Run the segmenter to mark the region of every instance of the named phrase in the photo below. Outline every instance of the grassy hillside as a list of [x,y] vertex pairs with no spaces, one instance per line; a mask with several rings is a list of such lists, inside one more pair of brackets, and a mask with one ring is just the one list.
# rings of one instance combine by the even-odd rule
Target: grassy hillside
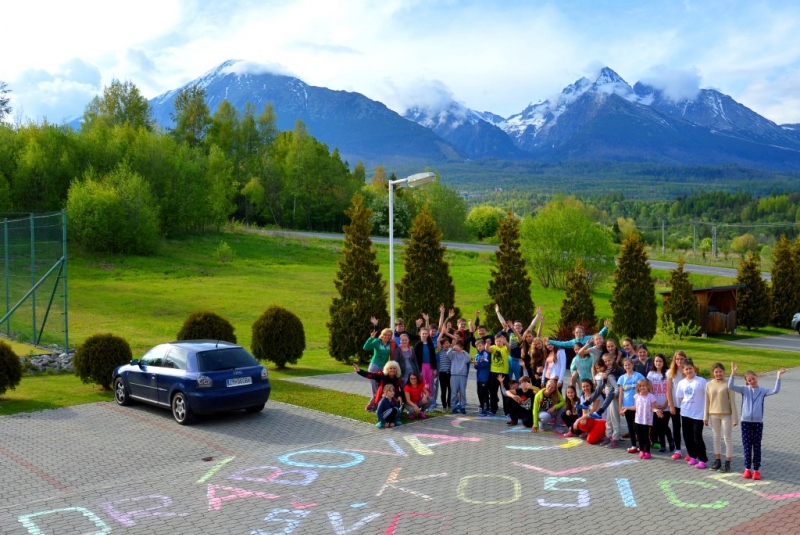
[[[136,357],[155,344],[174,339],[187,315],[197,309],[210,309],[229,319],[235,327],[239,343],[249,348],[252,324],[268,305],[278,303],[290,309],[304,321],[308,349],[298,364],[282,371],[270,370],[275,385],[273,398],[326,410],[327,394],[313,395],[316,390],[278,380],[287,377],[352,371],[350,367],[337,362],[326,354],[328,307],[335,290],[333,281],[340,257],[341,241],[277,237],[230,232],[167,241],[158,254],[151,257],[72,256],[69,269],[70,339],[73,348],[95,332],[110,332],[128,339]],[[0,415],[108,399],[111,393],[101,393],[97,387],[82,384],[73,376],[25,377],[21,386],[0,398]],[[685,340],[678,345],[707,370],[712,362],[737,360],[742,369],[770,370],[800,362],[800,354],[774,351],[758,351],[717,344],[727,337]],[[447,255],[456,287],[457,306],[468,316],[485,305],[493,254],[451,251]],[[557,321],[563,292],[533,286],[534,303],[545,308],[547,334]],[[336,413],[368,420],[359,396],[337,397]],[[598,316],[604,319],[612,314],[608,302],[611,292],[610,280],[593,294]],[[730,283],[730,279],[692,275],[695,287]],[[650,344],[651,352],[673,352],[668,340],[659,334]],[[230,262],[220,262],[215,251],[224,240],[236,254]],[[377,246],[384,279],[388,280],[388,246]],[[767,328],[754,334],[740,331],[738,338],[790,331]],[[396,258],[396,280],[403,276],[402,248]],[[668,273],[655,271],[654,275],[658,281],[668,281]]]

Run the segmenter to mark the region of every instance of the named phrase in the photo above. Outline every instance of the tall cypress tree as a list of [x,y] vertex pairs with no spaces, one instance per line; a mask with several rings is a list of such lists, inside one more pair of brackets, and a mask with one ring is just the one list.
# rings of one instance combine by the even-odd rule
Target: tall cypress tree
[[760,328],[769,324],[772,310],[770,291],[760,272],[760,260],[754,253],[750,252],[742,260],[739,267],[736,282],[746,286],[738,290],[737,311],[737,323],[750,330]]
[[773,250],[771,278],[772,282],[772,324],[779,327],[789,328],[794,313],[800,311],[800,265],[794,257],[791,242],[783,234]]
[[576,324],[584,325],[587,332],[594,332],[597,322],[595,308],[587,276],[587,272],[583,267],[581,259],[577,259],[574,270],[567,273],[565,277],[566,284],[565,288],[566,294],[560,309],[560,318],[556,328],[556,332],[572,332]]
[[454,307],[455,291],[452,278],[449,272],[449,264],[443,259],[447,248],[441,245],[442,233],[435,222],[426,203],[414,220],[410,232],[410,238],[406,243],[404,261],[405,273],[397,287],[399,305],[398,316],[405,319],[408,327],[423,313],[434,315],[442,304],[448,309]]
[[639,340],[651,340],[656,333],[657,321],[657,304],[655,300],[655,286],[641,236],[636,232],[631,232],[623,242],[614,276],[614,284],[610,301],[613,313],[613,330]]
[[670,282],[671,290],[670,297],[664,302],[662,310],[662,319],[670,317],[676,326],[693,324],[695,327],[699,326],[699,308],[697,300],[692,291],[692,286],[689,280],[689,275],[684,269],[685,263],[683,257],[678,257],[678,267],[670,272]]
[[490,278],[488,292],[491,302],[484,307],[486,321],[492,330],[498,330],[500,326],[495,313],[495,304],[499,305],[501,311],[505,319],[512,321],[519,320],[526,326],[534,314],[534,304],[531,294],[531,280],[520,247],[520,239],[519,222],[509,210],[505,218],[500,221],[497,232],[500,244],[495,254],[495,267],[490,269]]
[[345,213],[350,219],[350,224],[343,227],[345,237],[342,257],[339,262],[339,268],[334,282],[339,296],[333,298],[330,308],[330,319],[327,325],[329,332],[328,348],[331,356],[345,363],[356,355],[362,363],[367,363],[367,356],[363,350],[363,345],[373,326],[369,319],[373,316],[379,319],[379,325],[388,326],[389,318],[387,311],[387,291],[377,263],[370,236],[372,225],[368,222],[372,212],[363,205],[364,200],[360,193],[356,193],[352,200],[352,205]]

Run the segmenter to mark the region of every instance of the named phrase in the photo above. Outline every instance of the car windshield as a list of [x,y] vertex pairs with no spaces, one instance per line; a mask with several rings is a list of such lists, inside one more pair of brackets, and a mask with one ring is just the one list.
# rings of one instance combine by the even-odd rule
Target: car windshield
[[227,370],[244,367],[258,366],[259,364],[243,347],[232,348],[216,349],[197,353],[198,372],[209,372]]

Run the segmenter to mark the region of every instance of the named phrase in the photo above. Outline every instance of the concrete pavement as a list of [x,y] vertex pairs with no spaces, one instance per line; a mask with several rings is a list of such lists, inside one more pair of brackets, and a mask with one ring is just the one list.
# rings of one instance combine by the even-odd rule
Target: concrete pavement
[[[509,428],[504,420],[448,415],[408,424],[392,430],[271,401],[261,414],[233,413],[200,419],[196,426],[178,427],[169,412],[141,405],[120,408],[112,401],[0,418],[0,533],[9,535],[148,534],[305,534],[496,533],[517,530],[550,533],[578,530],[606,533],[630,532],[690,534],[735,533],[796,533],[800,514],[800,429],[795,424],[800,368],[786,373],[781,394],[767,398],[762,482],[743,481],[739,427],[734,428],[734,471],[728,474],[697,470],[660,453],[645,462],[621,449],[613,450],[546,433],[531,434],[525,428]],[[368,388],[369,382],[352,374],[297,380],[347,390]],[[774,372],[760,379],[763,386],[774,384]],[[706,443],[711,451],[711,432],[706,430]]]

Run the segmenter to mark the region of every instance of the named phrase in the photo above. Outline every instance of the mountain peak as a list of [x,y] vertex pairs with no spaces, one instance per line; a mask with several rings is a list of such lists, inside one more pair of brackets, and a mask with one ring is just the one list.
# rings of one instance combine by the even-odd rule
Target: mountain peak
[[614,71],[608,67],[603,67],[600,72],[595,82],[595,85],[618,84],[623,84],[628,85],[626,81]]

